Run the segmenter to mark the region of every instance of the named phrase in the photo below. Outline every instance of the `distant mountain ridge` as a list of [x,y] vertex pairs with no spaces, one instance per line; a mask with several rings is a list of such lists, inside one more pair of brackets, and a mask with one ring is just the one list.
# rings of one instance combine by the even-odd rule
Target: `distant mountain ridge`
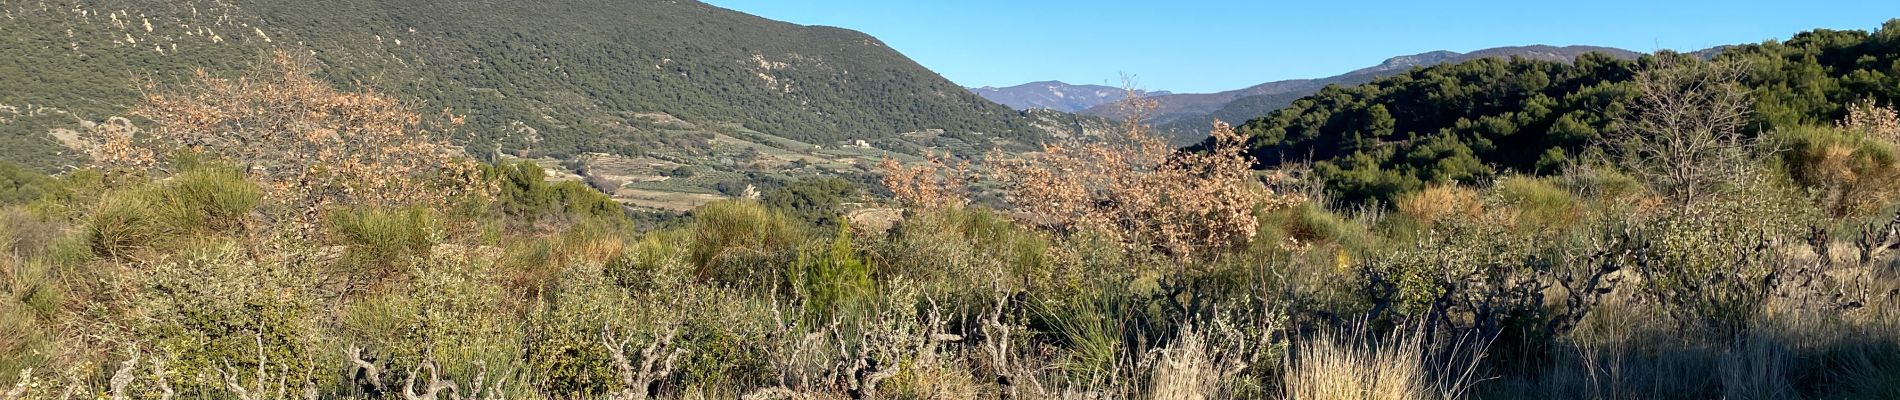
[[[1102,105],[1118,102],[1128,97],[1128,91],[1122,88],[1102,85],[1075,85],[1057,81],[1042,81],[1007,87],[985,87],[969,89],[974,93],[989,100],[1018,110],[1043,109],[1072,113]],[[1136,94],[1144,96],[1159,96],[1173,94],[1166,91],[1149,92],[1137,90]]]
[[[1181,144],[1200,140],[1196,133],[1203,133],[1215,118],[1232,123],[1239,123],[1289,105],[1295,100],[1312,94],[1329,85],[1352,86],[1403,73],[1415,68],[1493,57],[1503,58],[1516,57],[1540,60],[1568,62],[1586,53],[1603,53],[1619,59],[1636,59],[1641,53],[1616,48],[1593,46],[1563,46],[1534,45],[1492,48],[1463,53],[1442,50],[1389,58],[1380,64],[1325,78],[1274,81],[1236,90],[1203,94],[1176,94],[1151,96],[1159,104],[1149,122],[1166,129],[1183,132]],[[1119,117],[1122,111],[1118,104],[1108,103],[1077,112],[1083,115],[1106,117]]]

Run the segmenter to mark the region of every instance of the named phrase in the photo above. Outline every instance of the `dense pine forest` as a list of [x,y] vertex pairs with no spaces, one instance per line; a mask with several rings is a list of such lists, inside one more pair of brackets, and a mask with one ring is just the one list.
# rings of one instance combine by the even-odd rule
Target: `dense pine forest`
[[[0,160],[0,399],[146,398],[1089,399],[1900,398],[1900,112],[1900,19],[1875,32],[1818,30],[1708,56],[1661,52],[1631,61],[1588,55],[1570,63],[1490,58],[1426,68],[1356,86],[1335,86],[1239,126],[1213,123],[1203,144],[1180,150],[1136,116],[1114,130],[1036,139],[1040,151],[884,161],[876,183],[814,178],[710,203],[670,219],[635,218],[613,199],[578,180],[552,181],[537,163],[482,158],[466,142],[507,110],[444,106],[466,90],[420,90],[352,73],[331,56],[261,48],[233,51],[204,69],[169,67],[97,89],[122,116],[78,124],[58,145],[85,163],[64,169],[37,168],[28,160]],[[968,115],[972,130],[1011,126],[988,110],[947,110],[918,99],[913,112]],[[872,120],[757,116],[794,132]],[[626,80],[546,69],[545,78],[582,89]],[[60,75],[11,58],[5,79],[57,82]],[[661,80],[632,87],[689,97],[726,92]],[[2,24],[0,31],[59,43],[74,34]],[[593,56],[550,52],[549,59],[613,61],[616,48],[598,42]],[[433,61],[408,67],[480,75],[484,68]],[[11,13],[60,9],[29,2],[0,2]],[[267,18],[312,5],[256,10]],[[91,98],[48,88],[35,96]],[[554,49],[556,42],[493,41]]]

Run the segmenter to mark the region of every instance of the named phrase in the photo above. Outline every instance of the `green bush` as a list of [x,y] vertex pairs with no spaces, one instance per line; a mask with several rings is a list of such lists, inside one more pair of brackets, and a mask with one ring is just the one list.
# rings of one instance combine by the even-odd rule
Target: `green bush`
[[41,198],[56,185],[56,181],[50,177],[6,160],[0,160],[0,204],[22,204]]
[[493,378],[512,377],[524,367],[517,365],[526,325],[513,292],[502,284],[504,277],[494,269],[493,260],[473,259],[445,255],[431,259],[415,270],[416,276],[401,286],[388,287],[350,302],[340,313],[340,336],[347,344],[365,347],[366,354],[386,361],[384,382],[397,382],[427,357],[441,365],[445,379],[467,382],[485,371]]
[[262,201],[262,191],[234,168],[209,166],[187,170],[163,183],[157,192],[155,201],[168,217],[168,224],[186,229],[231,232],[243,227],[250,214]]
[[329,215],[327,227],[331,243],[347,247],[346,269],[353,273],[385,276],[398,272],[402,262],[427,258],[440,239],[441,223],[435,211],[421,208],[387,209],[338,209]]
[[[320,351],[319,310],[311,274],[281,265],[260,265],[248,260],[235,242],[204,244],[176,260],[151,266],[149,270],[134,275],[132,297],[123,310],[101,310],[92,318],[129,328],[134,340],[154,353],[167,356],[167,367],[179,378],[171,382],[182,397],[221,397],[229,395],[222,378],[228,373],[248,387],[262,378],[274,387],[280,378],[294,394],[307,385],[326,387],[335,384],[339,377],[321,371],[332,362],[311,357],[331,352]],[[256,376],[260,361],[267,376]]]
[[138,250],[154,244],[164,236],[176,233],[176,229],[168,225],[155,205],[139,193],[124,193],[106,196],[94,209],[87,224],[89,242],[95,254],[109,258],[123,258]]
[[1335,245],[1346,249],[1363,250],[1376,244],[1375,235],[1370,229],[1356,221],[1334,212],[1321,205],[1308,202],[1296,206],[1283,208],[1260,216],[1262,229],[1254,242],[1258,246],[1278,246],[1291,242],[1296,242],[1302,245]]
[[625,220],[626,216],[620,205],[609,196],[591,188],[579,181],[568,181],[556,183],[547,183],[544,170],[535,163],[524,161],[516,163],[488,165],[484,167],[484,177],[497,183],[500,189],[494,204],[505,215],[516,218],[530,225],[543,219],[570,220],[592,218]]
[[665,290],[670,290],[683,286],[692,269],[687,265],[690,235],[694,233],[684,229],[671,229],[648,233],[606,266],[604,273],[620,287],[636,293],[648,293]]
[[88,227],[92,246],[96,254],[117,258],[178,235],[230,235],[244,227],[252,212],[262,201],[262,190],[231,168],[208,166],[187,170],[166,181],[106,193],[90,215]]
[[787,272],[787,276],[803,303],[808,320],[826,320],[843,315],[854,315],[860,312],[878,292],[873,279],[873,267],[859,255],[859,251],[853,246],[849,231],[841,227],[832,242],[822,250],[801,253],[798,260]]
[[692,211],[694,222],[689,261],[695,268],[694,275],[697,280],[752,287],[775,284],[783,267],[797,257],[797,248],[806,237],[803,227],[790,217],[751,201],[726,201],[710,203]]
[[1580,216],[1579,201],[1568,191],[1547,179],[1517,176],[1502,178],[1494,184],[1493,192],[1504,205],[1514,210],[1517,224],[1530,231],[1544,230],[1553,231],[1560,231],[1576,223]]
[[843,203],[851,200],[859,194],[860,190],[855,184],[838,178],[822,178],[798,181],[766,193],[762,197],[762,201],[769,207],[783,212],[793,217],[820,227],[838,226]]

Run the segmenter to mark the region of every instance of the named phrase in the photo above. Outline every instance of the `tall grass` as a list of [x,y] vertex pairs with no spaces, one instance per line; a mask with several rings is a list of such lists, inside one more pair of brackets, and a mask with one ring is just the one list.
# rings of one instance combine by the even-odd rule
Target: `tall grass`
[[1401,329],[1389,335],[1369,337],[1363,334],[1323,332],[1296,344],[1285,372],[1283,391],[1286,398],[1323,400],[1344,399],[1465,399],[1477,382],[1477,371],[1485,347],[1468,342],[1444,343],[1428,342],[1421,332]]

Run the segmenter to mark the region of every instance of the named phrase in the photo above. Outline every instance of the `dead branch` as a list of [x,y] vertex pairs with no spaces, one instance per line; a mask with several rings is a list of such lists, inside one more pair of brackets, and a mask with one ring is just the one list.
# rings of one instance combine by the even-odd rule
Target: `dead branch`
[[616,338],[610,327],[603,327],[602,342],[609,350],[618,370],[623,388],[620,392],[610,394],[608,398],[622,400],[644,400],[652,398],[654,383],[673,373],[678,358],[686,354],[687,350],[675,346],[673,342],[677,334],[678,327],[670,327],[654,341],[640,352],[640,363],[637,370],[623,350],[633,338]]

